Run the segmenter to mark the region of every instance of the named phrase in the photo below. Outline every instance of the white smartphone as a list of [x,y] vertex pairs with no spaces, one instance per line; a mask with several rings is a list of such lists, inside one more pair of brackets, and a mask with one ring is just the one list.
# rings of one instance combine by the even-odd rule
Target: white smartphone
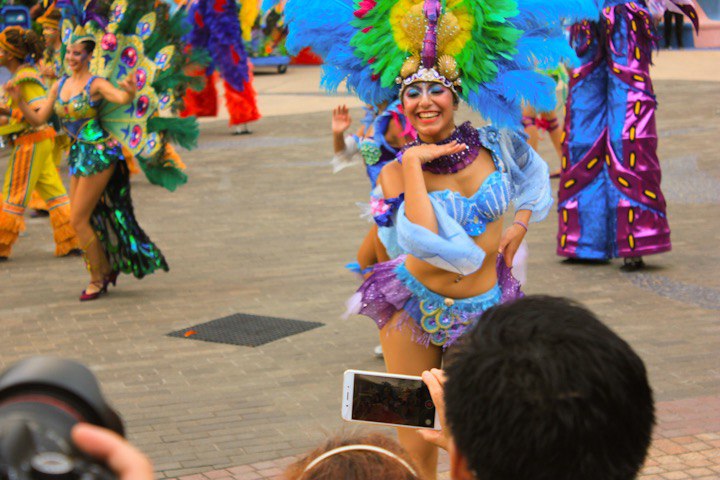
[[353,370],[344,371],[342,411],[342,418],[348,421],[413,428],[441,429],[437,412],[427,387],[419,376],[412,376]]

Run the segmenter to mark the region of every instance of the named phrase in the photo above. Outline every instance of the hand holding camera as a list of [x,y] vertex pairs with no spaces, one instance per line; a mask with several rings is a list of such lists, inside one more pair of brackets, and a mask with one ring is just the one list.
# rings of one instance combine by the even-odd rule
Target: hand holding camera
[[17,363],[0,375],[0,478],[27,479],[81,479],[86,480],[115,478],[139,480],[152,480],[152,469],[148,460],[121,437],[123,428],[120,418],[105,402],[96,380],[90,370],[77,362],[50,357],[33,357]]
[[72,430],[72,438],[76,446],[85,453],[107,465],[117,476],[121,480],[153,480],[154,476],[152,465],[146,456],[118,434],[110,430],[85,423],[78,423]]

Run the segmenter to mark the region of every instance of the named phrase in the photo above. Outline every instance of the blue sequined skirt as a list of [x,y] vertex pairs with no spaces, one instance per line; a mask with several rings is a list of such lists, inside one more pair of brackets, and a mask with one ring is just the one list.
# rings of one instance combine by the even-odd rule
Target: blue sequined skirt
[[486,292],[470,298],[458,299],[447,298],[429,290],[406,269],[404,255],[393,260],[375,265],[371,276],[366,279],[355,295],[348,303],[348,313],[366,315],[373,319],[381,330],[399,310],[401,313],[399,325],[409,320],[413,324],[414,339],[417,343],[428,346],[430,344],[447,348],[456,342],[466,331],[474,326],[485,311],[495,305],[523,297],[519,282],[512,276],[510,268],[506,267],[502,255],[497,258],[498,283]]

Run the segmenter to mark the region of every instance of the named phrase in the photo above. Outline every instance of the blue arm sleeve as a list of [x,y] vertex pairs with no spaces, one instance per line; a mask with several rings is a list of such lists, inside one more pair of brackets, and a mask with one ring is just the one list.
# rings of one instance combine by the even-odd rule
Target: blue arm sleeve
[[438,226],[438,234],[434,233],[427,229],[411,222],[405,215],[405,203],[401,205],[397,215],[396,227],[399,246],[406,252],[441,269],[464,275],[468,275],[476,271],[481,267],[485,257],[485,252],[479,247],[475,243],[458,222],[454,220],[434,198],[430,197],[437,220]]
[[527,143],[519,134],[510,130],[502,130],[499,143],[502,155],[502,160],[507,167],[511,176],[515,194],[514,203],[517,210],[528,210],[532,211],[531,222],[537,222],[543,220],[547,215],[553,203],[548,167],[545,161]]

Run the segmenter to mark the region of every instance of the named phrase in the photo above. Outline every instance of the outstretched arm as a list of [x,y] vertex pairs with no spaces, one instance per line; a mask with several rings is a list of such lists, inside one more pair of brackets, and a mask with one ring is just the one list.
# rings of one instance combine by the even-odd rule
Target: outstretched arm
[[91,85],[90,92],[92,97],[100,96],[109,102],[121,105],[130,103],[134,100],[137,89],[136,81],[134,75],[130,75],[126,80],[118,83],[119,88],[114,87],[108,80],[101,78],[96,79]]
[[35,127],[39,127],[47,123],[52,113],[53,106],[57,96],[57,82],[49,91],[46,98],[35,101],[30,104],[23,98],[21,86],[13,83],[7,83],[5,87],[6,94],[11,98],[16,108],[20,109],[26,121],[31,125]]
[[504,254],[506,266],[511,266],[514,257],[527,231],[528,224],[532,221],[539,221],[545,218],[552,205],[553,201],[550,191],[550,183],[547,164],[539,156],[517,133],[505,133],[502,137],[506,139],[501,146],[504,152],[505,163],[509,167],[517,196],[515,200],[516,210],[514,222],[504,233],[499,246],[499,253]]

